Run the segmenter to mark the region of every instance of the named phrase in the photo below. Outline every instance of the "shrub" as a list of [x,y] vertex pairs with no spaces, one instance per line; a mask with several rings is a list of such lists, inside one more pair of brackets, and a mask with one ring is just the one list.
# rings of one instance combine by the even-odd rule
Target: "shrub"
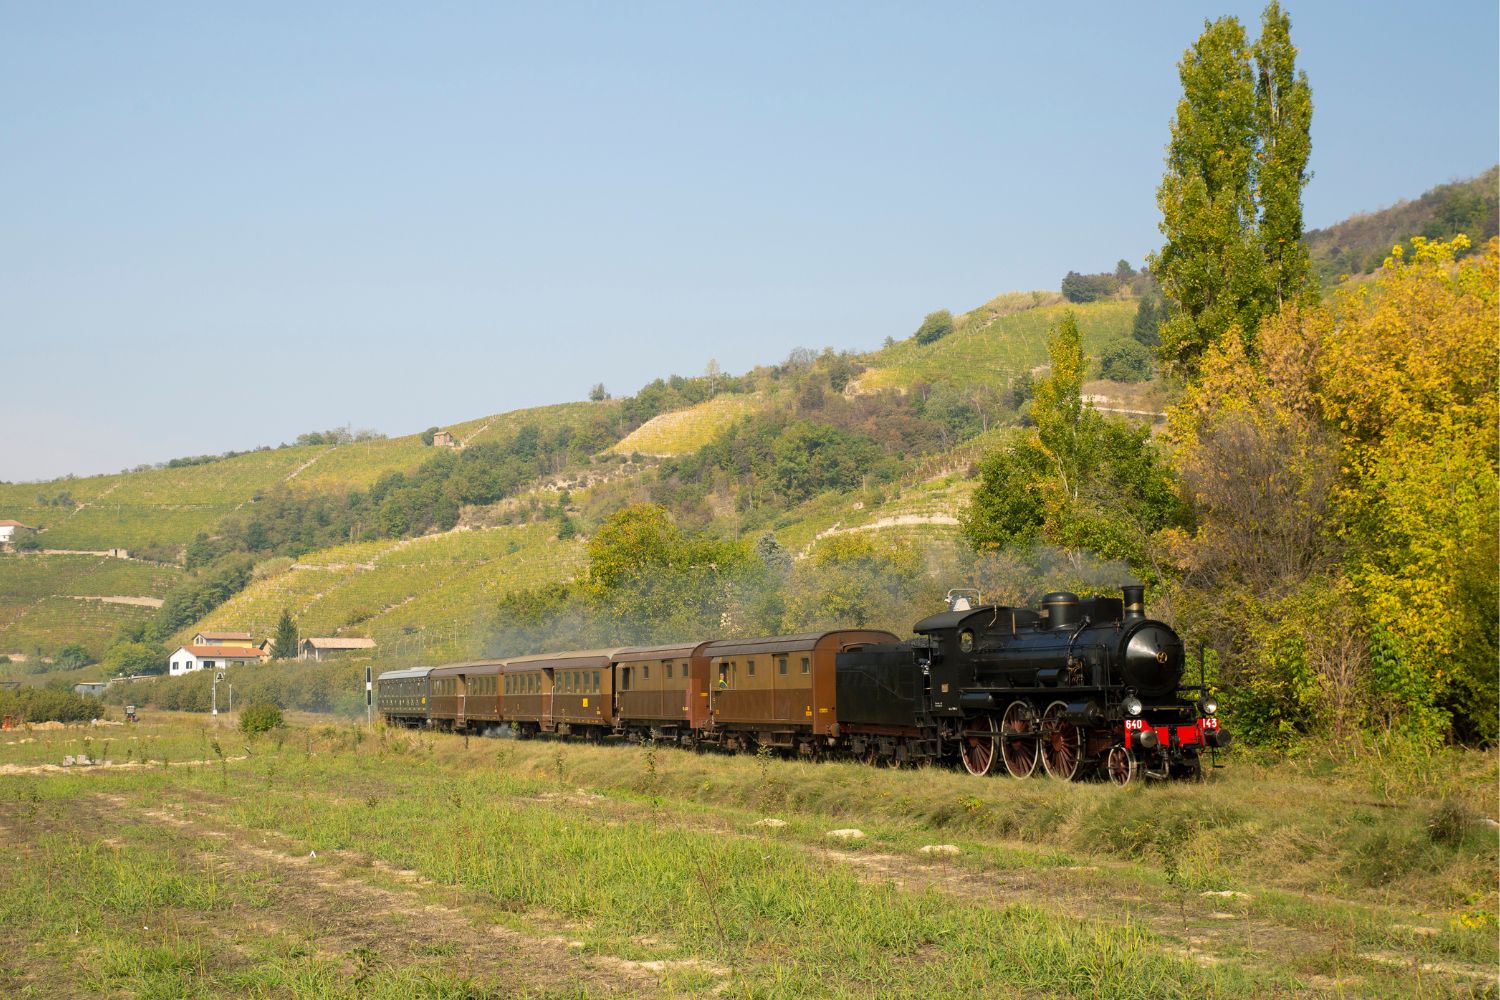
[[70,692],[44,688],[24,688],[12,691],[0,691],[0,716],[7,715],[29,722],[57,721],[62,722],[85,721],[101,717],[104,711],[98,699],[81,696]]
[[1126,382],[1137,382],[1149,380],[1151,376],[1151,351],[1138,341],[1128,338],[1119,338],[1105,345],[1100,352],[1100,376],[1105,379]]
[[944,309],[927,314],[915,335],[915,339],[918,344],[925,345],[934,342],[951,333],[954,327],[953,318],[949,310]]
[[252,735],[266,732],[284,726],[284,721],[280,708],[274,704],[266,702],[260,702],[250,705],[241,711],[240,716],[239,727],[242,732]]

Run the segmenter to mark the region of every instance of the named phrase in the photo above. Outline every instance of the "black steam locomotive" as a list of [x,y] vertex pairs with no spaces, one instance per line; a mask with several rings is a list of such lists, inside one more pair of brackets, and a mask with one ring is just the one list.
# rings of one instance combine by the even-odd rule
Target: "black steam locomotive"
[[1144,614],[1142,586],[1126,586],[1122,598],[1080,598],[1065,592],[1047,594],[1039,611],[971,602],[956,592],[950,595],[950,610],[916,623],[917,638],[898,643],[865,645],[837,656],[837,699],[842,736],[855,752],[873,759],[915,760],[947,756],[954,750],[966,771],[981,776],[1002,767],[1014,777],[1029,777],[1039,766],[1051,777],[1068,780],[1098,772],[1121,784],[1143,775],[1162,778],[1200,776],[1204,750],[1228,746],[1231,734],[1219,725],[1216,702],[1203,686],[1183,687],[1187,651],[1173,628]]

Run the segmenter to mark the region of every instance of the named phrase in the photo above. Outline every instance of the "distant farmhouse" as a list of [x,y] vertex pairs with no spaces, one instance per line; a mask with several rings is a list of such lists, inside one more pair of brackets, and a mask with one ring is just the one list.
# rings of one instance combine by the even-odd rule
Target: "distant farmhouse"
[[35,533],[37,529],[14,520],[0,520],[0,546],[8,546]]
[[200,633],[191,645],[180,647],[171,655],[169,662],[169,673],[173,676],[179,676],[192,671],[240,665],[247,663],[260,663],[266,656],[247,638],[240,644],[199,642],[206,634]]
[[321,661],[331,656],[345,653],[356,650],[364,650],[376,648],[374,640],[366,638],[349,638],[328,637],[324,638],[308,638],[301,641],[299,659],[306,660]]
[[454,448],[459,447],[459,442],[451,432],[445,430],[434,432],[432,444],[436,447],[445,447]]

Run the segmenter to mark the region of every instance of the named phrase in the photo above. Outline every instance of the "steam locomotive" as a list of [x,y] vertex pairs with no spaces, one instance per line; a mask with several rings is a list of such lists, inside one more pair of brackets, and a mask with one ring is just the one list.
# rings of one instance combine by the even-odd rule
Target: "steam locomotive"
[[663,742],[736,751],[768,749],[811,757],[852,755],[871,763],[908,764],[957,760],[969,773],[1029,776],[1039,770],[1064,781],[1097,774],[1122,784],[1140,777],[1198,777],[1204,751],[1229,745],[1230,734],[1219,725],[1216,702],[1203,686],[1183,687],[1186,657],[1182,641],[1168,625],[1145,617],[1142,587],[1129,585],[1121,598],[1079,598],[1063,591],[1046,595],[1039,611],[980,603],[967,592],[950,592],[948,610],[921,620],[908,641],[878,629],[840,629],[786,636],[554,653],[390,671],[380,675],[376,703],[387,723],[459,731],[508,730],[522,739],[548,734]]
[[1143,775],[1162,778],[1200,776],[1204,751],[1228,746],[1232,735],[1219,724],[1216,701],[1203,685],[1184,687],[1185,645],[1168,625],[1145,617],[1142,586],[1126,586],[1122,598],[1096,597],[1082,600],[1067,591],[1046,594],[1039,610],[973,603],[959,592],[950,593],[950,609],[915,624],[916,639],[890,644],[871,644],[840,654],[837,665],[840,718],[856,748],[874,757],[928,756],[935,735],[940,754],[950,746],[967,772],[981,776],[1002,768],[1013,777],[1028,777],[1040,767],[1049,777],[1069,780],[1096,773],[1123,784]]

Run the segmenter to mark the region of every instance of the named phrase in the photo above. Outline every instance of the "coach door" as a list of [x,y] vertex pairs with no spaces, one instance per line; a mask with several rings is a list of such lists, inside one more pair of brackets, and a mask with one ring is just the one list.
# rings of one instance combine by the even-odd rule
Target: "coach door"
[[456,686],[455,709],[455,728],[463,728],[466,724],[467,675],[457,675],[454,679]]
[[552,668],[544,668],[540,673],[540,678],[545,688],[541,706],[541,713],[540,728],[545,731],[554,731],[555,727],[554,718],[554,701],[558,678]]

